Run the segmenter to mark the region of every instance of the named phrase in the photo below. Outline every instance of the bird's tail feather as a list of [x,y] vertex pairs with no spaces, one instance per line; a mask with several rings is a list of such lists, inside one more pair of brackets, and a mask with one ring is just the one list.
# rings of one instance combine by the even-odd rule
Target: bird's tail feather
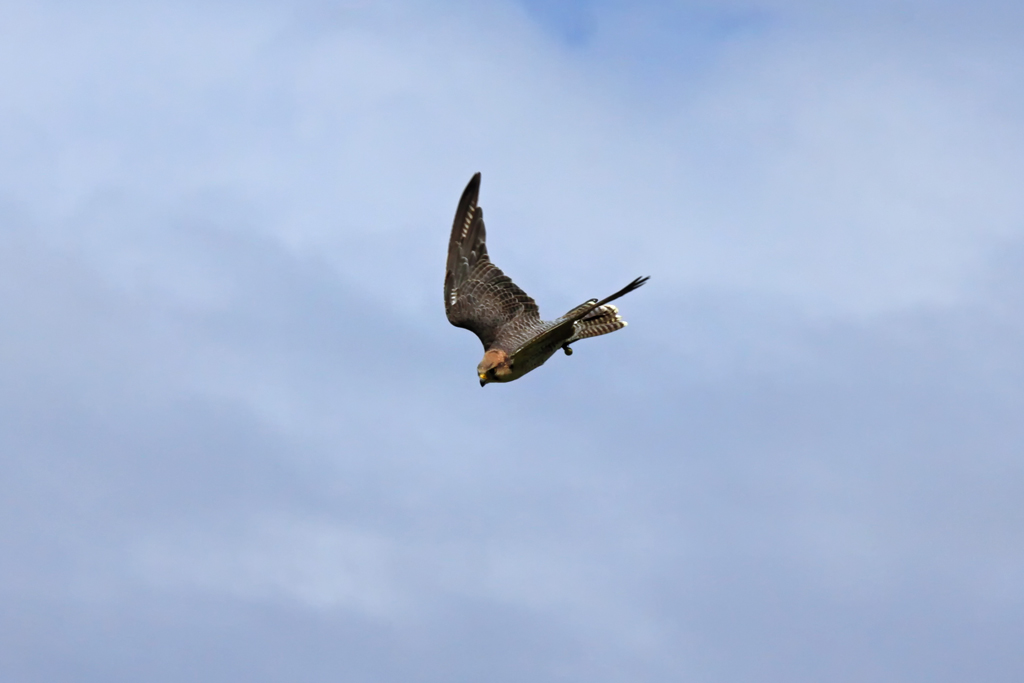
[[628,324],[620,316],[616,306],[607,304],[596,308],[576,323],[572,341],[598,336],[610,333],[623,328]]
[[[592,299],[573,309],[559,319],[556,325],[521,346],[512,353],[513,357],[527,345],[543,345],[555,340],[561,345],[567,354],[571,353],[568,345],[581,338],[605,334],[622,328],[626,324],[617,315],[617,309],[613,306],[605,306],[610,302],[642,286],[649,278],[645,276],[637,278],[622,289],[610,296],[600,301]],[[592,326],[585,321],[589,319],[593,322]]]

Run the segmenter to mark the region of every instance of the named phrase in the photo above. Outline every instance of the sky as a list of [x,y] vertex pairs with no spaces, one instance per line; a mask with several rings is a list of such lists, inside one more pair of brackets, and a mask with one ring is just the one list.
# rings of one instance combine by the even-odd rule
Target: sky
[[[609,0],[81,2],[7,0],[0,5],[0,668],[2,681],[469,683],[1019,682],[1024,676],[1024,257],[1024,10],[1013,2],[761,0],[658,2]],[[651,282],[618,302],[628,329],[589,341],[512,384],[478,386],[479,340],[445,320],[441,289],[448,235],[461,189],[478,170],[492,259],[537,301],[547,319],[647,274]]]

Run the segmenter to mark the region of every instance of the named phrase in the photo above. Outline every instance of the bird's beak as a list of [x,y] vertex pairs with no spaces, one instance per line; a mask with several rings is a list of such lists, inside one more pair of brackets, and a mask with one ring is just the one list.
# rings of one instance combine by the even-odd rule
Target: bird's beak
[[485,374],[482,373],[478,375],[480,380],[480,386],[482,387],[486,385],[487,383],[487,378]]

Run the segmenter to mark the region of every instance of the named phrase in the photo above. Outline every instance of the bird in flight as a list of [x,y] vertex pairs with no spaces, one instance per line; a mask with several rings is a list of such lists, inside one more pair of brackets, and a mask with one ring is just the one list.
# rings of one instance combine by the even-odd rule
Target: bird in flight
[[617,292],[602,300],[592,299],[574,308],[554,321],[542,321],[535,301],[511,281],[488,257],[482,209],[477,205],[481,176],[476,172],[466,187],[459,202],[449,242],[444,290],[446,315],[451,324],[470,330],[479,337],[486,351],[477,371],[481,386],[494,382],[510,382],[541,366],[561,347],[567,356],[572,354],[571,344],[583,339],[613,332],[627,326],[611,302],[643,285],[649,277],[639,277]]

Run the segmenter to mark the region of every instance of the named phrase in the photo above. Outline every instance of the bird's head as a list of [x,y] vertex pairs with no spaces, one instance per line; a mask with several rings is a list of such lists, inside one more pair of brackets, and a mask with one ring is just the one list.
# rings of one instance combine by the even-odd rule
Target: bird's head
[[491,382],[503,382],[512,380],[512,370],[507,353],[503,351],[495,349],[491,349],[486,352],[483,359],[479,364],[477,370],[481,387]]

